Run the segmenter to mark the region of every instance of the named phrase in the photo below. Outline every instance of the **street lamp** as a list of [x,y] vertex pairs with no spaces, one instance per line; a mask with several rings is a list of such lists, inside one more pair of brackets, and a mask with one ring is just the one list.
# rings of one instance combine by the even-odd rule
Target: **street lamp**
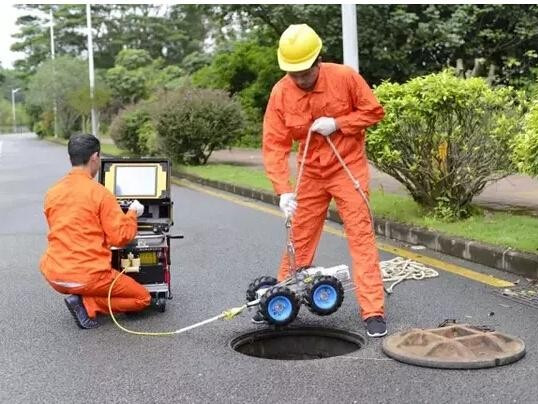
[[98,137],[97,130],[97,120],[95,108],[94,91],[94,71],[93,48],[92,34],[91,11],[91,4],[86,4],[87,30],[88,53],[89,73],[90,94],[91,104],[91,118],[92,132],[93,136]]
[[357,6],[354,4],[341,4],[342,22],[343,52],[344,65],[345,64],[352,67],[357,71],[359,71],[359,60],[358,47],[356,10]]
[[11,89],[12,106],[13,122],[13,133],[16,133],[16,118],[15,99],[15,95],[20,89],[21,88]]
[[50,40],[51,56],[53,72],[54,91],[53,98],[54,96],[53,104],[54,126],[54,137],[57,138],[58,136],[57,113],[56,85],[55,60],[55,56],[54,33],[54,21],[52,5],[49,10],[50,28]]

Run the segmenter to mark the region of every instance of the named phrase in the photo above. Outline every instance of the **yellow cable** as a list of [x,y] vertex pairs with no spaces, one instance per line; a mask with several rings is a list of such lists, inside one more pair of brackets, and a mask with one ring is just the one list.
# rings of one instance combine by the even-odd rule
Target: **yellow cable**
[[108,291],[108,297],[107,299],[109,312],[112,319],[116,326],[123,331],[130,334],[145,336],[169,336],[182,333],[192,329],[220,319],[230,320],[236,317],[246,309],[247,305],[231,308],[222,312],[222,313],[216,316],[187,327],[182,328],[174,331],[156,332],[133,331],[124,327],[118,323],[113,313],[111,306],[111,296],[113,287],[118,279],[125,273],[126,269],[123,269],[116,277],[111,284]]
[[111,306],[111,296],[113,287],[118,279],[123,275],[126,269],[124,269],[112,282],[109,288],[108,295],[108,306],[110,315],[115,325],[123,331],[130,334],[148,336],[170,336],[176,334],[176,331],[156,332],[152,332],[136,331],[130,330],[124,327],[118,323],[113,313]]

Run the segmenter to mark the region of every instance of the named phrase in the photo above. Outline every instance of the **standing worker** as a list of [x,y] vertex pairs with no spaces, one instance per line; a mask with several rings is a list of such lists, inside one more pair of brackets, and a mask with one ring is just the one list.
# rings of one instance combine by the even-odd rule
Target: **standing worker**
[[[368,192],[369,173],[365,147],[365,129],[381,120],[384,115],[384,110],[361,75],[351,68],[343,65],[321,62],[322,41],[313,29],[305,24],[290,26],[281,36],[277,55],[280,68],[288,73],[273,87],[265,114],[263,128],[263,154],[265,170],[276,192],[280,197],[280,207],[287,217],[292,217],[292,237],[295,247],[297,268],[311,266],[319,242],[330,201],[334,197],[339,214],[343,220],[353,266],[353,278],[356,288],[356,295],[369,337],[380,337],[386,335],[387,331],[384,313],[384,293],[377,249],[368,206],[356,189],[324,137],[329,136],[354,177],[358,179],[366,196]],[[302,158],[309,129],[312,134],[297,195],[295,195],[290,180],[288,160],[293,140],[301,142],[297,156]],[[284,254],[278,273],[278,282],[288,277],[290,268],[288,256]],[[255,322],[262,320],[259,313],[253,318]]]
[[[137,229],[137,217],[143,213],[145,207],[136,200],[131,204],[127,213],[123,213],[113,194],[93,179],[100,168],[100,141],[90,134],[72,135],[68,144],[68,153],[73,167],[69,173],[48,190],[45,198],[44,211],[49,228],[47,249],[40,261],[41,271],[50,285],[58,292],[71,295],[64,299],[78,326],[84,329],[95,328],[100,325],[95,319],[97,313],[108,313],[108,291],[112,282],[120,273],[111,268],[111,255],[110,246],[123,246],[136,237]],[[128,276],[122,276],[115,284],[111,297],[111,307],[114,312],[133,312],[142,310],[150,304],[151,298],[147,289]]]

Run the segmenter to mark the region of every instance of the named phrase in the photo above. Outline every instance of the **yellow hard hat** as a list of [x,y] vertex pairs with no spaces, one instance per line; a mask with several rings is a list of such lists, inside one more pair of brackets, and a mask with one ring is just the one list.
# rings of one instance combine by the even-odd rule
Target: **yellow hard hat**
[[306,24],[299,24],[297,25],[291,25],[282,33],[279,43],[279,47],[277,52],[279,65],[282,70],[289,72],[296,72],[306,70],[310,68],[318,57],[322,47],[322,41],[313,29]]

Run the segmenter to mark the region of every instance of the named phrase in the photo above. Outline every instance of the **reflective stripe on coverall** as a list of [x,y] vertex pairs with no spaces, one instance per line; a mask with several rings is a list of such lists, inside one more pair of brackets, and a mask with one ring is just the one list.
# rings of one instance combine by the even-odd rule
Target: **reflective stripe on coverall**
[[[331,139],[355,177],[360,181],[363,190],[367,196],[369,176],[365,147],[365,129],[381,120],[385,113],[362,76],[347,66],[328,63],[321,63],[319,77],[313,90],[308,92],[298,88],[289,76],[282,78],[273,88],[264,118],[263,151],[265,170],[277,194],[292,192],[288,162],[293,140],[299,141],[298,161],[302,158],[305,140],[309,129],[315,119],[324,116],[335,118],[340,129],[331,135]],[[353,266],[353,280],[356,286],[356,296],[364,319],[377,315],[384,315],[384,294],[375,239],[367,207],[323,137],[318,134],[313,134],[305,161],[304,171],[297,197],[298,206],[293,218],[292,235],[296,252],[296,263],[298,267],[311,265],[318,245],[330,200],[334,197],[340,216],[343,220]],[[278,281],[287,277],[289,267],[287,254],[284,254],[278,273]]]
[[[97,312],[108,313],[107,295],[109,286],[118,272],[111,269],[111,255],[110,246],[123,246],[134,238],[137,231],[137,220],[135,211],[123,213],[113,194],[100,184],[91,178],[90,174],[79,168],[73,168],[69,173],[48,190],[45,199],[44,211],[49,227],[47,249],[41,259],[40,264],[41,272],[52,287],[60,293],[81,295],[85,307],[90,317],[95,317]],[[148,306],[151,298],[146,288],[127,276],[122,276],[114,286],[111,302],[113,311],[138,311]]]

